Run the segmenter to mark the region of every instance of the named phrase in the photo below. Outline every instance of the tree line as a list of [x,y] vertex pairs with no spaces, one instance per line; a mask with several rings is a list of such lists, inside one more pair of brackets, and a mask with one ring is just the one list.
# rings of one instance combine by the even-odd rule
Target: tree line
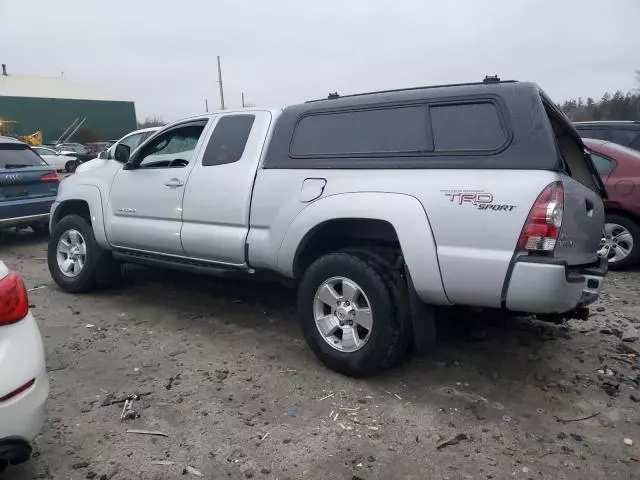
[[585,99],[581,97],[568,100],[558,105],[572,121],[613,120],[636,120],[640,121],[640,71],[636,71],[636,77],[639,88],[634,91],[625,93],[619,90],[613,93],[606,92],[600,99],[594,99],[590,97]]

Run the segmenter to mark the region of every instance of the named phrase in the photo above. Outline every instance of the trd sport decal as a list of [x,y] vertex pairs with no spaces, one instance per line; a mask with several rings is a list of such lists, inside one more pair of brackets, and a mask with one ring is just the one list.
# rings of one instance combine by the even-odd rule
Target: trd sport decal
[[480,210],[506,211],[509,212],[516,208],[516,205],[502,204],[494,204],[493,194],[482,190],[442,190],[441,192],[453,203],[457,205],[470,204],[476,207]]

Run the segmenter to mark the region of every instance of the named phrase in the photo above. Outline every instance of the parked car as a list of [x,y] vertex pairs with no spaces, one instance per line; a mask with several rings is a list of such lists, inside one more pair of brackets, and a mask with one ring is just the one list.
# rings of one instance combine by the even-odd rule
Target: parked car
[[637,264],[640,259],[640,151],[602,140],[590,139],[583,139],[591,154],[591,157],[606,186],[608,197],[605,201],[605,233],[601,243],[601,255],[605,256],[608,260],[611,269],[624,269]]
[[288,107],[283,110],[255,109],[204,114],[165,126],[134,150],[121,141],[100,167],[73,176],[64,181],[52,210],[48,265],[53,279],[64,291],[78,293],[117,281],[123,261],[214,275],[224,269],[254,274],[260,271],[274,272],[298,283],[298,310],[304,336],[314,353],[330,368],[348,375],[370,374],[400,362],[412,347],[424,350],[434,342],[436,306],[473,306],[547,315],[554,319],[584,317],[603,285],[608,262],[597,255],[604,225],[604,186],[573,126],[535,83],[495,82],[418,88],[332,98]]
[[55,200],[60,181],[60,177],[54,168],[46,164],[28,145],[15,139],[6,137],[0,137],[0,228],[29,226],[38,233],[48,233],[49,214],[50,209]]
[[0,260],[0,475],[8,466],[26,462],[31,456],[33,441],[42,428],[49,389],[45,366],[45,358],[42,340],[37,324],[29,309],[28,295],[24,284],[19,274],[11,271]]
[[89,142],[84,145],[89,151],[97,156],[99,153],[105,150],[110,146],[109,142]]
[[61,154],[54,149],[43,147],[32,147],[33,150],[49,165],[58,171],[74,172],[80,161],[75,157]]
[[582,138],[598,139],[613,142],[640,151],[640,121],[591,121],[589,122],[577,122],[573,124]]
[[81,162],[85,162],[97,157],[97,154],[93,152],[88,149],[83,145],[78,143],[62,143],[55,146],[56,151],[62,155],[73,156],[77,158]]
[[114,159],[114,156],[116,145],[120,144],[128,146],[130,152],[133,152],[138,146],[142,142],[147,138],[160,129],[160,127],[151,127],[132,132],[126,135],[119,140],[113,143],[105,150],[99,153],[98,158],[92,160],[81,165],[78,170],[83,172],[103,165],[106,160]]

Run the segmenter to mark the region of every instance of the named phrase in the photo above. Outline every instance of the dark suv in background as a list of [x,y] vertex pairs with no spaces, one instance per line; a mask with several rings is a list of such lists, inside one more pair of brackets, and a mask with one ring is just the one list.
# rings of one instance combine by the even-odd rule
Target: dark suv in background
[[640,151],[640,121],[590,121],[588,122],[574,122],[574,126],[582,138],[586,138],[604,140],[628,147]]
[[51,206],[55,201],[60,180],[59,174],[26,144],[16,139],[0,136],[0,229],[12,227],[22,227],[29,226],[37,233],[48,233],[49,214]]

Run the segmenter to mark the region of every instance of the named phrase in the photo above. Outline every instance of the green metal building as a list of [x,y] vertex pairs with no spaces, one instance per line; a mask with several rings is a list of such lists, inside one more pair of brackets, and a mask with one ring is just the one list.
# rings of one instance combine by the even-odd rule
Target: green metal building
[[8,74],[4,65],[0,78],[0,120],[15,122],[11,124],[16,135],[27,135],[41,130],[45,142],[54,142],[75,121],[85,120],[78,132],[68,141],[78,141],[80,136],[96,136],[95,140],[103,141],[119,138],[125,134],[136,129],[137,125],[134,102],[119,99],[89,87],[70,82],[61,77],[57,78],[26,76]]

